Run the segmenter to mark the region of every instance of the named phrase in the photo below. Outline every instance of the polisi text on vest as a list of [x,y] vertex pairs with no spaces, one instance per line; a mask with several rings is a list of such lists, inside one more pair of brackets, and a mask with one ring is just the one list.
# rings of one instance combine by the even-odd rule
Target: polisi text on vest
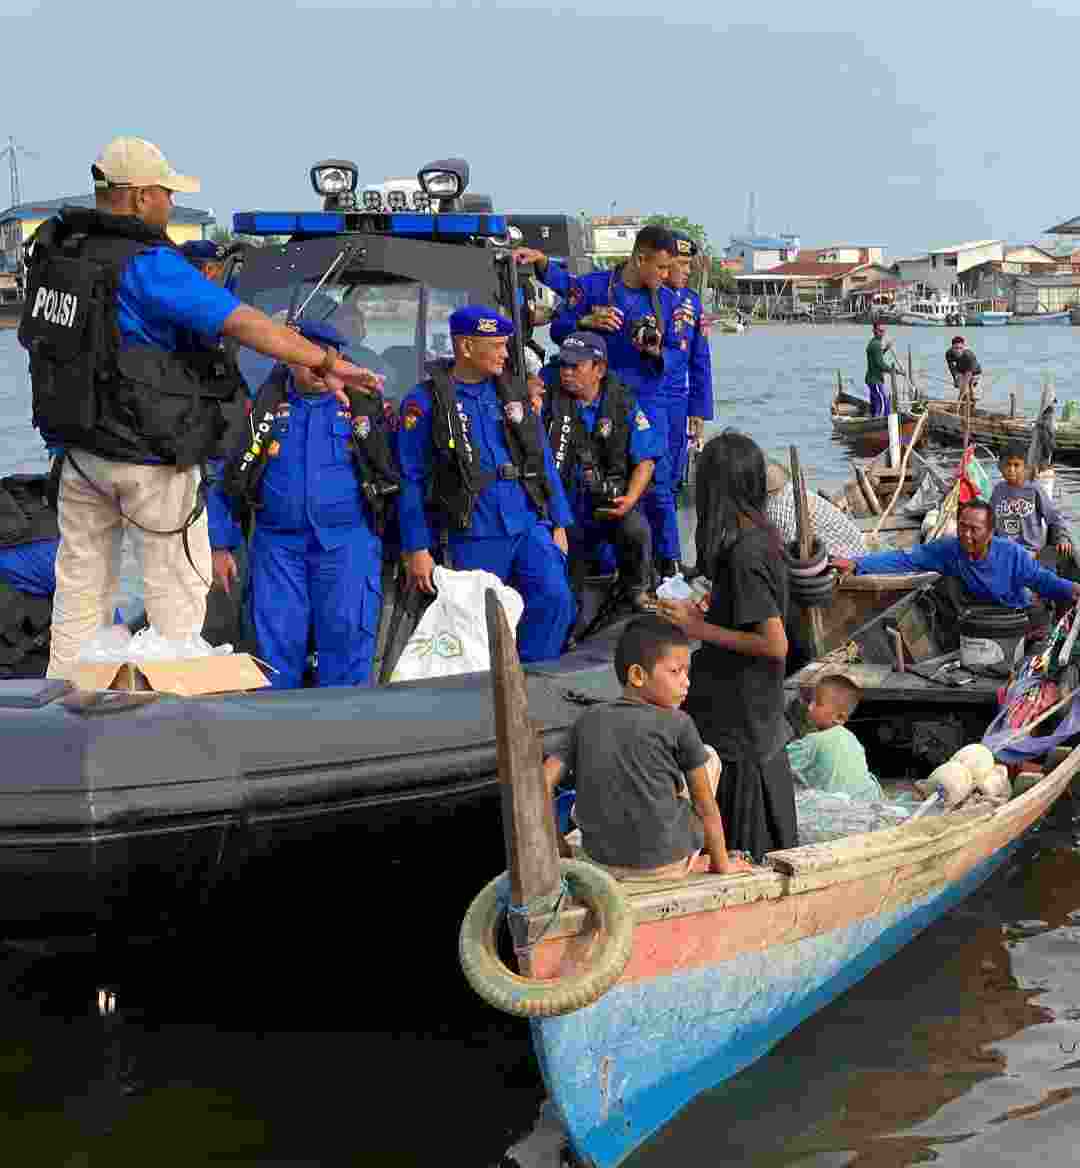
[[70,328],[74,323],[78,306],[78,297],[72,292],[58,292],[41,286],[37,290],[30,318],[36,318],[40,315],[48,323]]

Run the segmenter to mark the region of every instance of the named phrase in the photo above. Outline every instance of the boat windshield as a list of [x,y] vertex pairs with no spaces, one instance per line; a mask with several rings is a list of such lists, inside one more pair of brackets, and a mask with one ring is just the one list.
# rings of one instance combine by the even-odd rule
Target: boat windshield
[[[251,291],[244,299],[282,323],[307,300],[303,319],[331,321],[349,340],[346,355],[356,363],[385,376],[385,397],[398,403],[423,376],[424,362],[450,353],[448,318],[455,308],[470,301],[470,295],[466,290],[436,287],[390,277],[381,280],[341,284],[315,291],[317,280],[284,283]],[[250,350],[242,350],[238,361],[252,392],[262,383],[274,362]]]

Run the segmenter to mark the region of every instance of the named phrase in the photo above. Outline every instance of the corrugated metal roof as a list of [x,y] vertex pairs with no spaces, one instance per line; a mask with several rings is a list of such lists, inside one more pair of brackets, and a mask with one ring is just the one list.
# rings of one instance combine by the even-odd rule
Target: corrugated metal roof
[[[9,208],[0,214],[0,222],[50,217],[66,205],[92,209],[96,204],[95,195],[89,195],[75,195],[56,199],[25,202]],[[212,213],[206,210],[177,205],[173,208],[170,223],[210,225],[216,221]]]
[[988,240],[969,241],[953,245],[931,249],[929,255],[950,253],[964,251],[995,244],[1003,243],[1000,239],[986,239]]
[[1045,234],[1080,234],[1080,216],[1077,216],[1047,229]]
[[794,241],[790,239],[785,240],[779,237],[759,236],[734,236],[729,246],[744,246],[751,247],[756,250],[781,250],[794,246]]
[[846,262],[842,263],[828,262],[821,262],[814,260],[795,260],[776,266],[767,270],[767,274],[786,276],[819,276],[823,278],[835,278],[846,274],[858,268],[869,266],[861,262]]

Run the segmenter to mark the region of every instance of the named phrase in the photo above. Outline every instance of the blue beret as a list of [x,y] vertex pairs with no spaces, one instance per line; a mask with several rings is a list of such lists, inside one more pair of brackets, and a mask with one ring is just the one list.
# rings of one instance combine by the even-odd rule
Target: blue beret
[[513,335],[513,323],[494,309],[484,306],[470,305],[453,311],[449,319],[449,329],[451,336],[506,337]]
[[201,263],[218,261],[223,258],[224,250],[220,245],[210,240],[194,240],[183,244],[180,249],[183,255],[190,261],[197,264]]
[[334,325],[327,321],[301,319],[296,326],[299,333],[307,339],[317,344],[331,345],[340,352],[349,344],[348,340]]
[[699,251],[699,247],[696,241],[686,232],[674,230],[671,233],[676,242],[678,256],[688,256],[692,257],[697,255]]

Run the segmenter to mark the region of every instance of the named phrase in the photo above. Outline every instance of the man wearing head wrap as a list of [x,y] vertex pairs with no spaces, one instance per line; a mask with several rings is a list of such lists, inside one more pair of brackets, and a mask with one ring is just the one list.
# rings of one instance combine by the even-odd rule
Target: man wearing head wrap
[[[360,421],[368,438],[372,424],[382,426],[380,409],[356,419],[349,406],[307,367],[290,364],[285,395],[280,397],[261,451],[262,462],[256,488],[257,524],[250,543],[248,604],[259,655],[273,667],[272,685],[292,689],[302,684],[310,641],[317,655],[317,681],[320,686],[369,683],[381,604],[381,541],[354,454],[355,424]],[[238,523],[216,508],[211,534],[215,578],[228,584],[235,575],[232,551],[243,539]],[[309,341],[342,352],[347,339],[328,322],[300,322],[298,332]]]
[[449,551],[453,569],[487,569],[521,592],[525,605],[516,635],[523,662],[558,657],[572,625],[576,609],[566,572],[567,528],[574,517],[525,389],[503,376],[513,324],[491,307],[469,306],[453,312],[449,324],[454,360],[429,364],[430,378],[413,389],[402,402],[398,446],[402,477],[399,519],[409,581],[425,592],[433,592],[433,540],[424,501],[440,510],[448,526]]

